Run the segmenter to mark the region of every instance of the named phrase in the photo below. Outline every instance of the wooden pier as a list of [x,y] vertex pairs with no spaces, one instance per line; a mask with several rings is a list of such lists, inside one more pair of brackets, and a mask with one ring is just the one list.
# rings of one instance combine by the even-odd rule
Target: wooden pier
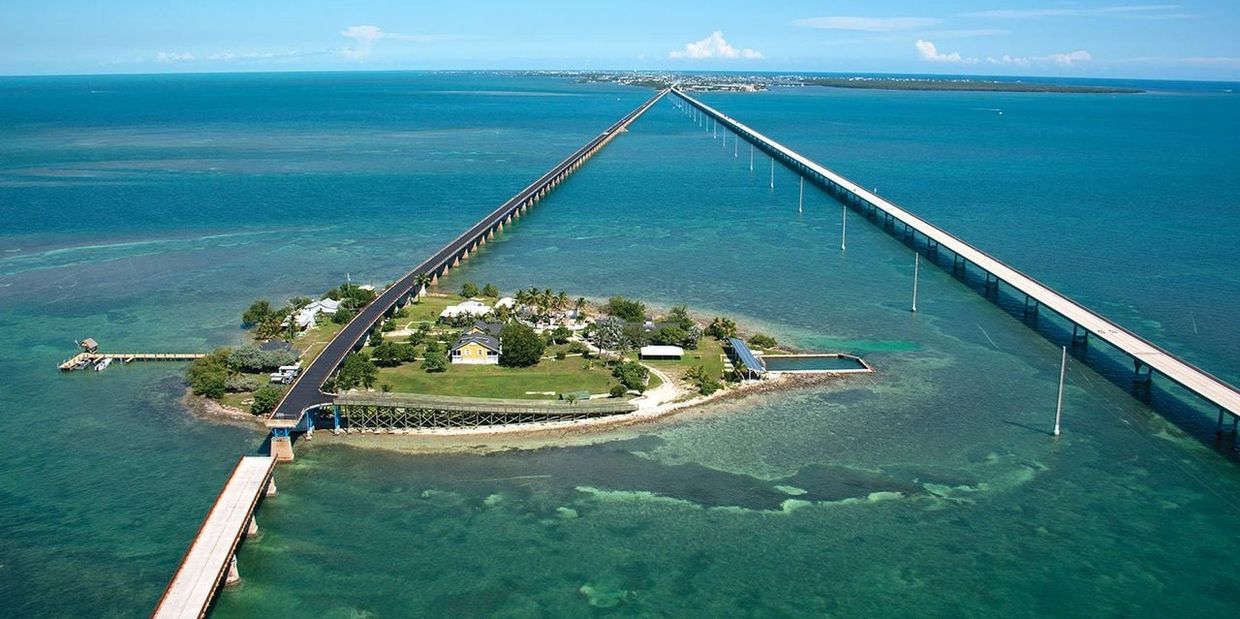
[[272,475],[276,459],[269,456],[243,456],[238,461],[226,483],[205,519],[153,612],[152,617],[160,619],[199,618],[205,616],[221,584],[233,584],[239,580],[236,564],[235,553],[242,537],[258,533],[254,518],[255,509],[264,496],[272,496],[276,493]]
[[107,357],[125,363],[136,361],[190,361],[205,357],[204,353],[117,353],[81,352],[58,365],[59,371],[72,371],[78,369],[87,369]]

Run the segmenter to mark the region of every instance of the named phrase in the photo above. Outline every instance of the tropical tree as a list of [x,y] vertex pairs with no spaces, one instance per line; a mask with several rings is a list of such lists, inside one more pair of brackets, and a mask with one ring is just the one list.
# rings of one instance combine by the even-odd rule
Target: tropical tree
[[481,289],[481,295],[484,297],[494,298],[498,298],[500,294],[498,289],[492,283],[488,283]]
[[419,274],[415,278],[415,283],[418,287],[418,295],[419,297],[426,293],[427,290],[431,284],[433,277],[429,272],[424,272]]
[[545,343],[531,327],[517,322],[512,322],[504,326],[500,334],[500,338],[503,350],[500,357],[500,364],[509,367],[529,367],[537,364],[545,351]]
[[447,370],[449,364],[445,353],[437,346],[432,349],[429,345],[424,356],[423,363],[424,370],[431,373],[443,372]]
[[736,336],[737,331],[737,327],[734,321],[725,317],[714,317],[704,333],[717,339],[721,340]]
[[242,323],[244,327],[249,328],[261,323],[274,311],[269,302],[265,299],[261,299],[254,302],[242,315]]
[[269,384],[260,387],[254,391],[250,411],[253,415],[265,415],[271,412],[278,404],[283,394],[283,391]]
[[479,288],[475,283],[468,281],[462,285],[461,294],[463,297],[470,298],[479,296]]

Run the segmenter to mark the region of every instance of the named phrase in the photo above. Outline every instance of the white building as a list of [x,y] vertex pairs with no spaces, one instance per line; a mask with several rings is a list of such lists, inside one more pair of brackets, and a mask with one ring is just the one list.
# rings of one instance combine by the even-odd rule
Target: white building
[[469,315],[481,317],[492,312],[492,307],[486,304],[473,299],[470,299],[457,305],[449,306],[442,311],[440,315],[441,318],[454,318],[461,315]]
[[495,308],[504,307],[511,308],[515,307],[515,299],[512,297],[501,297],[496,303]]
[[677,346],[657,345],[649,345],[642,347],[639,351],[639,357],[642,359],[674,359],[678,360],[682,358],[684,354],[683,348]]
[[[333,315],[339,311],[340,301],[331,299],[323,299],[313,302],[303,308],[291,317],[300,331],[316,327],[316,316],[320,314]],[[283,325],[287,326],[289,319],[286,319]]]

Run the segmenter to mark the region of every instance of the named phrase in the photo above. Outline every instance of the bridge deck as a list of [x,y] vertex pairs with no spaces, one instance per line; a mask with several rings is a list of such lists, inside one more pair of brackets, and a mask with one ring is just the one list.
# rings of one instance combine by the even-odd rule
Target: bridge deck
[[266,456],[245,456],[240,459],[208,514],[152,615],[157,618],[180,618],[204,616],[212,601],[241,538],[245,534],[250,519],[269,482],[276,459]]
[[440,272],[522,207],[565,178],[582,162],[605,145],[669,92],[665,90],[659,92],[616,122],[570,155],[542,176],[458,236],[437,252],[403,276],[365,307],[328,343],[320,354],[296,379],[267,420],[266,425],[272,428],[292,428],[298,426],[306,409],[333,402],[334,395],[321,393],[321,387],[349,353],[385,314],[406,296],[417,289],[418,275]]
[[735,132],[832,183],[889,215],[901,223],[995,276],[1002,281],[1156,371],[1233,415],[1240,416],[1240,392],[1233,386],[1178,358],[1154,344],[1093,312],[1067,297],[941,229],[927,222],[837,173],[826,168],[684,93],[678,89],[672,89],[676,95],[728,126]]

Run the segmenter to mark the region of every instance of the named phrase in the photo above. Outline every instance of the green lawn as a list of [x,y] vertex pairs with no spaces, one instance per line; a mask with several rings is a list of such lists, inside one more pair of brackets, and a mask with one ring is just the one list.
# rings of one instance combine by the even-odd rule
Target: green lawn
[[301,363],[303,368],[308,367],[321,352],[329,341],[345,326],[331,322],[330,316],[320,316],[315,328],[308,330],[292,341],[293,346],[302,352]]
[[[528,368],[509,368],[491,365],[450,365],[447,371],[442,373],[426,373],[419,362],[391,368],[381,368],[376,385],[389,384],[394,392],[471,397],[517,399],[555,399],[557,395],[531,392],[555,392],[588,391],[593,394],[604,394],[617,383],[606,366],[597,360],[585,360],[579,357],[570,357],[563,360],[545,359],[535,366]],[[591,369],[586,369],[586,364],[591,364]]]
[[682,370],[692,366],[704,366],[709,376],[721,377],[723,372],[723,363],[722,359],[723,351],[722,343],[710,337],[702,337],[697,350],[685,350],[685,356],[680,360],[645,360],[641,362],[665,371],[678,369]]

